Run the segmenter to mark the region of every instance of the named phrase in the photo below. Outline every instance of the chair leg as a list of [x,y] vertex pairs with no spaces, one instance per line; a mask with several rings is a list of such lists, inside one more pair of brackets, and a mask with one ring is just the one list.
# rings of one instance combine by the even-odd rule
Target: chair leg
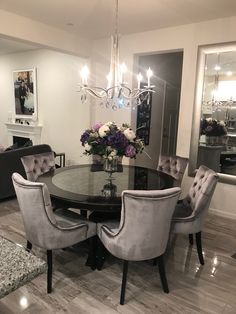
[[193,245],[194,241],[193,238],[193,234],[189,234],[189,244],[192,245]]
[[128,266],[128,261],[124,260],[123,263],[123,269],[122,284],[121,288],[120,303],[122,305],[124,305],[125,298],[126,284],[127,280]]
[[197,249],[199,260],[201,265],[204,265],[204,260],[202,252],[202,248],[201,237],[201,232],[197,232],[199,233],[196,233],[196,239]]
[[169,290],[167,281],[166,276],[164,263],[163,258],[164,253],[163,255],[159,256],[157,259],[159,271],[161,281],[163,290],[165,293],[169,293]]
[[32,243],[27,240],[27,250],[30,251],[31,251],[32,247]]
[[47,262],[48,266],[47,277],[47,293],[51,293],[52,291],[52,250],[47,250]]

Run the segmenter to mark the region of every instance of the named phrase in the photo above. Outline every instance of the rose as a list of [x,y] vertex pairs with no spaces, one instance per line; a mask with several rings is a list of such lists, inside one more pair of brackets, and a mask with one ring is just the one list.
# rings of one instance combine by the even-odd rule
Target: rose
[[126,147],[125,154],[125,156],[131,158],[135,157],[136,153],[136,151],[134,147],[135,146],[129,145]]
[[106,136],[107,132],[110,130],[108,126],[106,124],[102,126],[101,126],[98,131],[100,137],[102,137],[102,138]]
[[219,125],[224,127],[225,126],[225,122],[221,120],[219,123]]
[[126,128],[128,129],[124,130],[124,134],[128,140],[132,142],[135,138],[136,136],[132,129],[130,128]]
[[93,127],[94,131],[98,131],[99,130],[102,125],[103,127],[103,123],[100,122],[96,123]]

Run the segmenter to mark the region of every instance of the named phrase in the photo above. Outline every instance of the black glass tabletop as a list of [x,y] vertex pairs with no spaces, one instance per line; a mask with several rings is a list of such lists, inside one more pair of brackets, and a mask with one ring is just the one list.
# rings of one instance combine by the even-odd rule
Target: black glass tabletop
[[77,207],[83,209],[90,209],[108,211],[120,209],[121,203],[121,194],[123,190],[153,190],[164,189],[172,187],[175,180],[170,176],[157,170],[140,167],[119,165],[118,171],[111,174],[111,175],[103,170],[100,165],[83,165],[79,166],[73,166],[61,168],[47,173],[39,177],[37,181],[46,183],[48,187],[51,197],[64,202],[66,206]]

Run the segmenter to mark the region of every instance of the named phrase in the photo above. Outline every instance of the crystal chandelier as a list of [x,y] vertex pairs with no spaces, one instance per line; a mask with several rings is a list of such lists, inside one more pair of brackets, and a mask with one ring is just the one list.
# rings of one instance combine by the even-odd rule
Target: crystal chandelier
[[85,64],[80,73],[82,81],[79,85],[79,92],[81,92],[81,99],[83,104],[86,101],[89,94],[95,98],[100,100],[100,104],[108,108],[112,108],[114,110],[122,108],[130,108],[134,105],[140,105],[145,101],[148,105],[150,101],[150,95],[153,91],[154,85],[151,85],[151,77],[153,74],[152,70],[149,68],[146,73],[147,77],[147,85],[142,84],[143,77],[140,72],[137,76],[137,88],[133,89],[127,86],[125,79],[125,75],[127,68],[124,63],[120,64],[119,61],[119,44],[118,21],[118,0],[115,0],[116,5],[115,10],[115,31],[112,37],[111,55],[110,66],[110,71],[106,78],[107,78],[107,87],[103,87],[91,86],[88,83],[89,69]]
[[[219,85],[220,84],[219,80],[221,68],[220,57],[220,53],[218,53],[217,56],[217,62],[214,68],[214,69],[216,72],[214,78],[214,88],[212,92],[212,99],[207,102],[206,103],[207,106],[211,108],[213,113],[216,112],[225,111],[225,112],[231,108],[234,103],[232,96],[227,96],[223,101],[222,98],[222,90],[220,90]],[[232,75],[232,73],[233,72],[229,71],[225,74],[228,76]]]

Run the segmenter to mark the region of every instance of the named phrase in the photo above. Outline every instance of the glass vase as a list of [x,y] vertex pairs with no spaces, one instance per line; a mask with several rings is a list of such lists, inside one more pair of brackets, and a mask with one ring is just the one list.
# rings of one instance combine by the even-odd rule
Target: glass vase
[[104,161],[104,166],[103,164],[104,170],[105,171],[111,173],[116,172],[118,169],[118,159],[116,158],[110,159],[106,158]]

